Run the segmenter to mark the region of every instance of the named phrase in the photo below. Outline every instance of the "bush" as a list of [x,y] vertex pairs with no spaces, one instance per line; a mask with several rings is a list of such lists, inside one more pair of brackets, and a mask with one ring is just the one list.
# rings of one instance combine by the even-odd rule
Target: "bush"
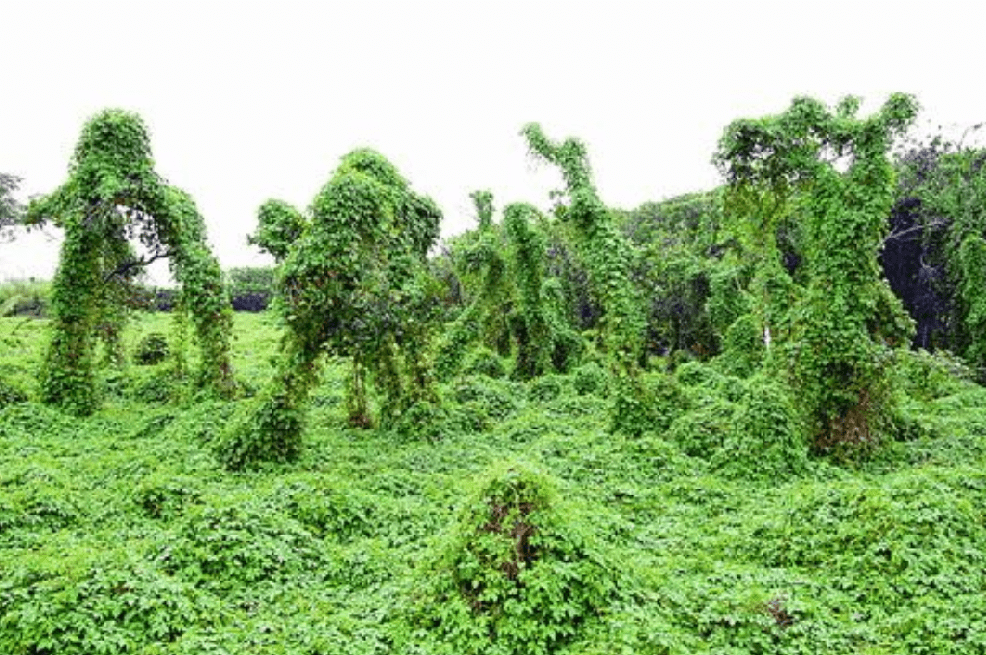
[[808,464],[808,448],[805,430],[799,419],[790,397],[782,385],[766,377],[756,376],[747,383],[747,391],[736,412],[734,429],[729,432],[722,448],[712,459],[717,469],[728,476],[771,481],[785,479],[805,472]]
[[301,436],[304,420],[304,411],[289,408],[287,397],[266,393],[252,399],[241,407],[238,414],[222,434],[218,443],[217,455],[227,470],[241,470],[255,466],[261,462],[285,463],[297,459],[301,451]]
[[0,651],[13,654],[42,653],[57,653],[61,655],[118,654],[141,652],[146,645],[178,641],[187,630],[215,623],[219,610],[218,603],[209,596],[158,571],[144,562],[102,562],[83,571],[75,568],[66,575],[52,571],[17,569],[0,581],[0,614],[3,618],[3,628],[0,632]]
[[605,395],[608,382],[608,376],[604,368],[596,362],[587,362],[576,369],[573,376],[573,389],[580,395]]
[[166,336],[158,332],[152,332],[143,336],[137,344],[133,357],[134,362],[141,365],[150,365],[157,364],[165,360],[170,353],[170,347]]
[[947,351],[937,351],[933,353],[923,350],[914,351],[901,350],[896,353],[895,387],[915,399],[923,401],[931,401],[957,393],[968,387],[975,378],[975,373],[960,359]]
[[543,403],[552,401],[562,395],[565,389],[564,378],[553,374],[549,374],[537,378],[532,381],[529,386],[528,396],[531,401]]
[[558,497],[555,480],[542,471],[527,464],[517,463],[497,466],[477,484],[466,505],[461,509],[455,529],[438,544],[438,554],[422,575],[421,586],[424,590],[411,614],[409,639],[415,643],[432,645],[433,652],[460,655],[499,653],[505,655],[554,652],[572,639],[617,597],[619,585],[615,569],[598,550],[590,537],[591,532]]
[[478,376],[482,375],[494,379],[499,379],[505,377],[506,373],[506,368],[502,360],[497,354],[485,347],[480,347],[475,350],[468,356],[463,370],[464,374]]
[[266,581],[278,581],[295,574],[317,571],[324,562],[318,540],[297,521],[284,515],[279,509],[251,503],[243,505],[207,506],[193,510],[183,521],[176,537],[163,544],[157,558],[166,571],[196,585],[219,590]]
[[485,416],[495,421],[502,420],[516,412],[520,408],[520,403],[517,399],[523,397],[524,386],[519,383],[508,382],[499,380],[492,380],[482,377],[468,377],[457,380],[452,389],[452,398],[455,402],[463,405],[472,404]]
[[728,439],[732,438],[738,406],[720,397],[710,396],[695,408],[677,418],[668,429],[667,438],[676,443],[686,454],[710,460],[725,444]]
[[24,403],[28,401],[28,396],[26,392],[15,386],[11,383],[4,380],[0,379],[0,408],[13,404]]

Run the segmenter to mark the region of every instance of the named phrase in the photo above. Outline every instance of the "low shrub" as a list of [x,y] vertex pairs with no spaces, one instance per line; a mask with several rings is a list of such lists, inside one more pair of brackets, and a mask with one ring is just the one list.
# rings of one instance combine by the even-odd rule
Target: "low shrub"
[[590,361],[578,367],[574,372],[572,376],[572,384],[575,391],[580,395],[597,395],[604,396],[607,390],[608,376],[604,368],[597,362]]
[[458,517],[455,528],[438,542],[436,556],[425,568],[406,638],[414,644],[431,646],[430,652],[463,655],[495,653],[506,655],[556,652],[593,622],[619,594],[619,580],[612,563],[599,551],[588,528],[558,496],[556,480],[539,469],[521,462],[499,465],[480,479]]
[[713,455],[713,466],[726,476],[769,481],[778,481],[802,474],[807,470],[808,462],[807,434],[792,403],[789,393],[780,383],[763,376],[755,376],[748,381],[746,392],[740,402],[734,417],[735,425],[727,434],[721,449]]
[[500,379],[506,376],[507,370],[502,359],[496,353],[489,349],[484,347],[479,347],[471,352],[468,356],[463,368],[463,373],[467,375],[480,376],[485,376],[494,379]]
[[159,332],[152,332],[143,336],[138,342],[135,348],[133,356],[133,361],[140,365],[150,365],[157,364],[165,360],[170,355],[170,349],[167,337],[163,334]]
[[187,631],[195,627],[214,624],[220,615],[218,603],[215,599],[141,561],[99,562],[85,568],[73,568],[66,572],[21,568],[5,573],[0,583],[0,614],[3,618],[0,633],[0,652],[12,654],[113,655],[141,652],[155,644],[175,642]]
[[24,403],[28,401],[28,394],[10,382],[0,379],[0,408],[19,403]]

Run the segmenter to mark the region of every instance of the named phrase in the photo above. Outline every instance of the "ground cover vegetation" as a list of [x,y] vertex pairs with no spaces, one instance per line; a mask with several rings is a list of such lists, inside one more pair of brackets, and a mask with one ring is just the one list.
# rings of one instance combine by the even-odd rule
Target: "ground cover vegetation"
[[[578,139],[551,140],[536,123],[522,128],[534,159],[558,168],[563,184],[548,208],[516,202],[499,211],[490,190],[473,192],[477,226],[443,244],[437,241],[441,212],[379,153],[363,149],[347,154],[304,211],[273,199],[260,206],[251,242],[274,256],[274,269],[218,271],[192,200],[153,173],[146,130],[137,116],[109,110],[87,124],[64,188],[25,205],[6,199],[12,222],[56,221],[67,233],[56,280],[0,285],[0,651],[12,654],[353,653],[476,654],[720,653],[986,653],[986,403],[982,295],[986,258],[981,150],[962,142],[904,140],[918,107],[910,96],[895,95],[867,118],[852,97],[831,108],[803,97],[777,116],[739,120],[726,128],[714,157],[726,181],[721,188],[621,211],[605,206],[593,183],[588,150]],[[132,236],[154,255],[171,256],[181,288],[172,312],[148,312]],[[266,306],[232,314],[229,288]],[[66,302],[75,284],[83,302]]]

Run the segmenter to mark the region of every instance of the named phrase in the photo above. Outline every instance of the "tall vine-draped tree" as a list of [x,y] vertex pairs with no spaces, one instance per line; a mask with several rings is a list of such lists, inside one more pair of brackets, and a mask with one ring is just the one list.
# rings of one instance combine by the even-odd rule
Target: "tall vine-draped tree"
[[551,357],[555,340],[549,315],[550,307],[544,291],[545,238],[530,223],[540,214],[533,206],[525,204],[511,204],[504,210],[504,227],[512,246],[515,264],[515,282],[518,293],[518,305],[510,321],[517,348],[515,374],[517,378],[527,380],[543,375],[552,367]]
[[894,346],[902,343],[912,325],[881,275],[877,255],[886,233],[886,219],[894,199],[894,173],[888,154],[894,140],[912,123],[918,109],[913,97],[896,93],[872,117],[858,118],[859,99],[850,97],[840,102],[834,112],[812,98],[797,98],[785,113],[767,118],[737,120],[724,131],[716,158],[733,188],[749,188],[749,193],[772,194],[781,203],[794,189],[804,196],[802,240],[806,287],[790,311],[791,335],[786,349],[790,356],[790,372],[814,433],[815,448],[825,450],[877,443],[893,410],[887,372]]
[[286,325],[276,377],[269,389],[235,422],[223,437],[220,456],[229,468],[242,468],[264,461],[289,461],[299,455],[305,409],[309,392],[317,380],[321,359],[325,353],[351,357],[353,367],[348,392],[349,419],[354,426],[368,425],[367,376],[373,374],[378,388],[384,393],[384,412],[395,417],[415,403],[437,402],[425,347],[428,341],[429,312],[434,310],[433,294],[437,292],[428,274],[425,257],[439,235],[441,212],[429,198],[417,195],[389,161],[372,150],[363,149],[350,152],[315,198],[301,234],[288,249],[278,274],[278,291]]
[[639,361],[642,353],[646,323],[641,303],[631,282],[632,253],[629,241],[618,229],[612,213],[599,197],[594,184],[585,146],[579,139],[569,138],[562,142],[551,141],[539,125],[533,123],[523,127],[523,133],[533,154],[560,168],[569,204],[560,215],[574,226],[583,261],[589,273],[592,289],[602,307],[603,314],[600,320],[605,352],[618,379],[613,428],[638,433],[649,426],[649,400],[641,381]]
[[[120,110],[105,110],[86,122],[69,166],[69,179],[53,193],[29,203],[26,222],[37,225],[51,220],[66,231],[59,265],[52,287],[53,331],[40,376],[42,400],[83,416],[99,406],[94,375],[94,340],[100,320],[116,321],[114,314],[119,298],[112,286],[128,279],[134,270],[162,256],[169,256],[171,269],[182,285],[183,304],[192,314],[202,355],[200,382],[207,389],[227,397],[235,388],[228,354],[232,312],[223,290],[219,265],[206,246],[204,222],[187,194],[165,183],[154,171],[148,132],[140,116]],[[136,237],[151,253],[150,260],[133,260],[129,240]]]
[[478,343],[495,348],[503,356],[514,355],[516,361],[513,371],[514,378],[528,380],[554,370],[567,370],[582,344],[557,300],[558,292],[545,278],[547,258],[545,237],[539,226],[546,220],[537,209],[528,204],[516,203],[505,207],[503,225],[494,225],[492,194],[487,191],[477,191],[470,194],[476,205],[478,228],[461,236],[453,249],[459,260],[459,275],[470,295],[470,301],[453,322],[439,344],[436,370],[444,380],[457,371],[469,347]]

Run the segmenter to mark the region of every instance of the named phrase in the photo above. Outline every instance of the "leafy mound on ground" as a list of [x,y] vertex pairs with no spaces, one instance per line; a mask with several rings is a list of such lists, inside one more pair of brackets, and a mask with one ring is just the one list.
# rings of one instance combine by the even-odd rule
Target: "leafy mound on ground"
[[422,576],[427,589],[417,600],[419,605],[412,621],[415,640],[426,642],[438,653],[552,653],[568,642],[612,602],[618,592],[617,574],[589,537],[591,533],[557,497],[555,481],[545,473],[524,463],[503,464],[484,476],[461,511],[456,528],[438,543],[438,555]]

